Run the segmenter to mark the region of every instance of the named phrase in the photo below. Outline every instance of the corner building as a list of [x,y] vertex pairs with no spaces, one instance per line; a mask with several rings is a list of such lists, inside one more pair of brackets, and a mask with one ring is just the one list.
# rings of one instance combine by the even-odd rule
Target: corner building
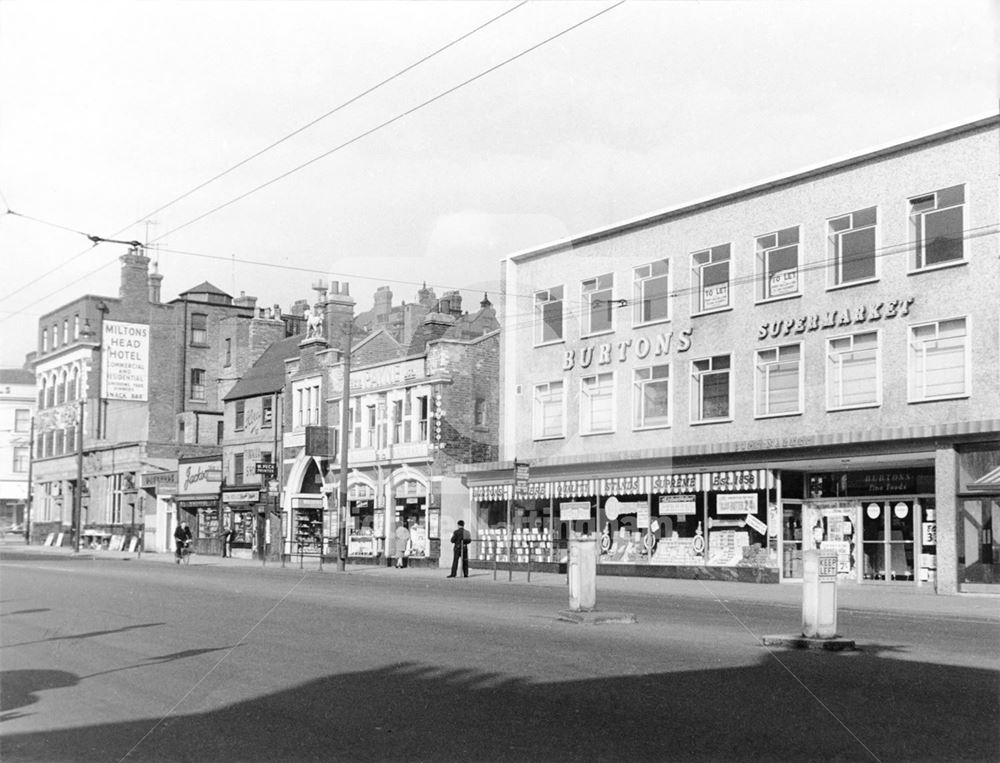
[[[501,375],[501,461],[466,468],[480,561],[504,555],[507,514],[513,519],[513,559],[559,562],[561,542],[574,531],[589,533],[600,543],[599,574],[701,577],[770,582],[801,579],[803,550],[820,547],[837,553],[839,579],[864,584],[920,586],[942,593],[987,590],[1000,581],[1000,547],[994,534],[1000,517],[1000,275],[997,175],[1000,120],[994,117],[514,255],[504,262],[505,295]],[[514,463],[527,464],[529,479],[514,481]]]

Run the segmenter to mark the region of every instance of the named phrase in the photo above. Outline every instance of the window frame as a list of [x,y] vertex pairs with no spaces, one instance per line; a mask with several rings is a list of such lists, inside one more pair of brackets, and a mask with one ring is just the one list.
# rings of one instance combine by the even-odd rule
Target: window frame
[[16,433],[30,433],[31,412],[30,408],[15,408],[14,413],[14,424],[13,431]]
[[[733,275],[732,270],[733,259],[731,241],[701,249],[690,254],[692,281],[692,297],[694,301],[692,308],[693,316],[715,313],[733,309],[732,292]],[[706,270],[717,267],[723,264],[726,268],[725,291],[725,303],[712,307],[705,307],[705,293],[707,288],[718,288],[722,282],[706,287],[704,278]],[[698,261],[702,257],[706,258],[704,262]]]
[[[667,362],[634,368],[632,376],[632,393],[633,397],[632,412],[632,425],[633,431],[645,431],[670,428],[673,422],[674,408],[672,397],[671,363]],[[645,409],[645,387],[659,383],[666,383],[666,414],[661,417],[663,420],[656,423],[646,423],[650,417]],[[655,371],[663,369],[667,374],[662,377],[655,376]],[[640,379],[639,375],[643,372],[649,372],[649,378]]]
[[261,398],[261,428],[273,428],[274,410],[274,397],[271,395],[266,395]]
[[[805,367],[804,356],[804,343],[800,342],[789,343],[756,349],[754,353],[754,419],[767,419],[802,415],[804,411],[804,371]],[[770,383],[772,374],[771,369],[787,361],[783,361],[781,356],[783,350],[789,350],[793,348],[798,351],[796,374],[796,406],[794,410],[774,412],[770,410],[773,406],[773,402],[768,395],[763,400],[767,405],[767,411],[761,411],[762,393],[761,385],[766,381]],[[774,361],[766,361],[763,365],[767,370],[762,378],[762,353],[775,353]]]
[[[566,437],[567,410],[566,379],[558,379],[534,384],[532,390],[532,439],[536,441],[562,439]],[[544,431],[545,413],[549,410],[548,405],[557,405],[558,417],[558,433]],[[550,399],[553,395],[553,389],[558,385],[559,399],[553,403]],[[540,397],[543,393],[545,398]]]
[[[549,288],[536,291],[534,295],[533,311],[534,315],[534,323],[533,340],[536,347],[565,342],[565,285],[558,285]],[[559,324],[557,337],[545,339],[546,319],[546,310],[558,305]],[[558,297],[553,297],[553,292],[558,292]]]
[[[882,358],[882,338],[880,330],[871,330],[848,333],[827,337],[824,344],[825,408],[828,412],[855,410],[881,407],[883,395]],[[855,348],[858,337],[875,336],[874,356],[873,358],[875,374],[875,401],[852,404],[834,404],[833,392],[836,381],[834,372],[838,370],[842,371],[844,364],[839,356],[865,351]],[[849,339],[851,343],[848,351],[838,351],[838,361],[834,367],[832,344]],[[842,377],[839,383],[840,390],[839,399],[844,400]]]
[[[614,371],[604,371],[579,378],[579,432],[581,436],[605,435],[615,433],[617,429],[617,392]],[[608,429],[598,429],[594,427],[594,412],[593,401],[603,399],[608,398],[608,409],[610,414]],[[593,381],[593,390],[587,390],[587,383]]]
[[[700,425],[733,422],[734,410],[733,364],[731,354],[722,354],[690,359],[689,376],[692,386],[690,418],[691,425]],[[727,412],[725,416],[708,418],[703,415],[705,407],[704,392],[704,380],[707,375],[720,375],[724,370],[727,380]],[[727,359],[728,365],[725,369],[714,369],[715,360],[723,358]],[[712,366],[704,372],[695,373],[697,364],[706,361]]]
[[[802,278],[801,225],[796,225],[755,236],[755,304],[768,303],[802,296]],[[795,259],[794,274],[794,290],[775,294],[772,290],[771,261],[772,256],[794,248]],[[794,231],[794,241],[782,241],[782,237],[787,235]],[[764,240],[774,237],[774,244],[768,245]],[[786,269],[780,272],[790,272]]]
[[29,466],[31,458],[31,447],[26,445],[14,445],[12,448],[12,464],[11,471],[16,474],[26,474],[29,470]]
[[246,400],[237,400],[234,404],[234,431],[240,432],[244,430],[245,426],[245,418]]
[[[581,318],[581,337],[598,336],[615,332],[615,309],[617,302],[614,297],[614,285],[615,277],[613,272],[609,272],[581,281],[581,300],[583,307]],[[607,326],[594,330],[594,313],[602,310],[605,305],[600,303],[606,303],[606,313]],[[593,284],[593,288],[588,288],[588,284]]]
[[[207,386],[205,382],[206,370],[199,368],[191,368],[189,375],[189,401],[207,402]],[[200,396],[197,394],[200,390]]]
[[[972,392],[971,341],[972,337],[971,316],[967,315],[963,315],[909,324],[907,328],[907,403],[916,404],[969,398]],[[919,398],[914,395],[915,381],[914,333],[916,329],[934,325],[938,327],[939,334],[941,324],[960,320],[964,322],[963,359],[962,371],[963,377],[963,392],[929,397],[925,395]],[[927,386],[925,378],[923,388]]]
[[[633,282],[633,326],[637,327],[669,322],[672,317],[671,283],[670,264],[669,258],[662,258],[632,268]],[[660,297],[656,295],[650,297],[646,292],[647,284],[661,280],[665,281],[662,297],[665,308],[665,315],[647,318],[643,315],[644,307],[654,304]],[[659,265],[665,266],[665,272],[657,273],[653,270]],[[643,269],[649,269],[649,274],[640,276],[639,271]]]
[[190,317],[191,319],[189,344],[193,346],[203,347],[208,346],[208,315],[204,313],[192,313]]
[[[965,183],[959,183],[907,198],[909,241],[912,253],[908,265],[908,274],[915,274],[967,264],[968,260],[964,237],[967,201]],[[961,216],[960,235],[961,253],[959,257],[926,264],[926,229],[925,218],[931,214],[937,214],[958,208]],[[938,195],[961,188],[962,202],[939,206]],[[934,208],[928,209],[914,210],[915,205],[930,198],[934,197]]]
[[[874,205],[831,217],[827,219],[827,246],[829,266],[827,270],[827,289],[831,290],[847,288],[879,281],[880,275],[878,244],[878,206]],[[872,234],[872,246],[871,253],[872,275],[844,281],[844,268],[843,239],[848,235],[861,233],[870,230]],[[871,211],[874,219],[871,223],[857,222],[855,217]],[[833,228],[837,222],[847,219],[847,227],[837,230]],[[861,259],[855,256],[855,260]]]

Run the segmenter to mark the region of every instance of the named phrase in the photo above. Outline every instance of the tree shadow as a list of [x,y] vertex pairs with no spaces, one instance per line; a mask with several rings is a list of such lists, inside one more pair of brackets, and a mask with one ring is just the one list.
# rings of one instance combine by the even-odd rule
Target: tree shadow
[[157,622],[155,623],[149,623],[124,626],[120,628],[60,636],[56,636],[48,638],[2,645],[0,649],[4,649],[35,644],[59,641],[84,639],[126,632],[143,628],[158,627],[167,624],[163,622]]
[[[882,658],[866,652],[838,653],[793,650],[780,653],[780,661],[765,653],[755,665],[688,671],[669,664],[670,655],[651,653],[646,673],[576,680],[540,682],[483,671],[401,663],[374,670],[324,676],[287,689],[203,712],[196,710],[199,700],[218,696],[219,686],[202,686],[185,700],[188,711],[174,716],[5,736],[5,757],[10,760],[128,760],[353,761],[822,761],[835,760],[934,761],[995,760],[1000,749],[998,674],[994,671]],[[65,692],[79,690],[65,677]],[[614,650],[614,634],[609,631],[608,650]]]
[[0,617],[5,617],[14,615],[18,615],[33,614],[42,613],[52,611],[50,608],[38,608],[34,609],[30,609],[18,610],[10,612],[4,613],[0,613]]
[[23,716],[25,713],[11,713],[10,711],[36,703],[38,699],[37,692],[78,685],[80,679],[74,673],[58,670],[11,670],[0,672],[0,722]]

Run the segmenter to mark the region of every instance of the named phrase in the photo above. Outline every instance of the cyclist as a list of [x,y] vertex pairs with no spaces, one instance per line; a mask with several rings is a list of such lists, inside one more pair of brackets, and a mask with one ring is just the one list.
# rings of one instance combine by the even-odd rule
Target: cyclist
[[192,534],[187,522],[183,522],[174,530],[174,538],[176,543],[175,562],[180,565],[183,552],[191,542]]

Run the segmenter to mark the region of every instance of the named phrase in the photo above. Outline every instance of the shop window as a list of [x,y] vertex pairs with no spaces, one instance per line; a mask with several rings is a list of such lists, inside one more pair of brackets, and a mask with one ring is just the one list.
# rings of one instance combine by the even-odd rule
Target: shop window
[[659,260],[633,269],[633,321],[635,325],[654,323],[668,320],[670,316],[670,303],[669,260]]
[[829,282],[831,286],[841,286],[873,280],[876,276],[876,231],[877,211],[874,206],[829,220],[828,229],[830,276]]
[[236,453],[233,458],[233,480],[232,485],[242,485],[244,481],[244,453]]
[[613,432],[615,427],[614,414],[614,373],[605,373],[593,376],[580,378],[580,428],[581,434],[596,434]]
[[240,400],[235,402],[235,422],[234,427],[236,431],[243,431],[245,424],[245,400]]
[[762,417],[796,414],[802,412],[802,368],[800,344],[792,344],[757,351],[755,369],[755,416]]
[[535,325],[535,344],[539,345],[563,340],[563,287],[559,286],[548,289],[539,291],[535,293],[534,321]]
[[613,311],[616,304],[612,299],[613,293],[614,278],[613,274],[605,274],[598,277],[586,280],[582,282],[583,318],[582,336],[608,332],[613,330]]
[[205,379],[205,369],[192,368],[190,371],[190,400],[203,401],[206,399]]
[[633,428],[640,429],[671,426],[670,396],[670,364],[663,364],[644,368],[635,369],[633,388]]
[[207,345],[207,314],[195,313],[191,315],[190,344],[202,346]]
[[692,254],[692,279],[695,303],[693,309],[696,314],[730,308],[730,261],[731,255],[730,244],[723,244]]
[[910,230],[913,249],[911,268],[916,271],[962,261],[964,256],[964,186],[958,185],[910,199]]
[[30,456],[30,449],[26,446],[15,446],[13,449],[13,458],[12,471],[15,473],[27,473]]
[[273,425],[273,408],[274,398],[271,396],[266,396],[261,398],[262,412],[262,428],[271,428]]
[[14,431],[20,433],[28,432],[30,429],[30,425],[31,413],[29,409],[15,409],[15,416]]
[[866,332],[852,335],[831,338],[827,344],[826,376],[827,380],[827,409],[831,410],[879,405],[881,388],[880,379],[880,358],[878,336],[877,332]]
[[969,341],[965,317],[910,326],[909,359],[908,375],[909,383],[909,402],[918,402],[966,396],[969,392],[970,364]]
[[800,293],[799,274],[799,228],[795,226],[762,236],[756,237],[758,288],[757,301],[783,298],[796,295]]
[[565,416],[563,382],[555,381],[534,386],[533,403],[533,439],[564,438],[564,424]]
[[692,423],[698,423],[728,420],[731,416],[730,383],[731,379],[730,356],[722,355],[693,361],[691,365],[692,381]]

